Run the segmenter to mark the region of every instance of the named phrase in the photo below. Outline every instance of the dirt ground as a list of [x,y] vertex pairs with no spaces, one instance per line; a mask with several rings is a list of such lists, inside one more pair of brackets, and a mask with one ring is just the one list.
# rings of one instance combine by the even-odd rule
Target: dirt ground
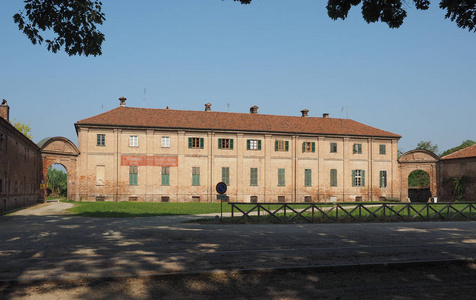
[[476,265],[464,263],[446,263],[442,264],[426,264],[390,266],[367,266],[338,268],[310,269],[305,268],[284,270],[195,274],[105,279],[46,281],[15,283],[0,283],[0,298],[5,299],[154,299],[342,299],[446,299],[474,299],[476,291]]
[[[82,218],[64,214],[69,203],[48,203],[25,209],[0,218],[0,299],[250,299],[473,299],[476,292],[476,222],[428,222],[397,224],[250,225],[208,225],[181,223],[194,217],[188,216],[120,219],[116,218]],[[440,262],[423,262],[434,259]]]

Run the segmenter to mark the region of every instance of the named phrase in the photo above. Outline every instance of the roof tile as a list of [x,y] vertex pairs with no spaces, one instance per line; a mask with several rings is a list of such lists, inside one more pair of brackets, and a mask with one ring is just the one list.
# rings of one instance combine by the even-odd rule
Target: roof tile
[[74,126],[91,125],[122,126],[129,127],[142,127],[167,128],[239,131],[270,132],[335,135],[368,136],[395,138],[402,138],[399,135],[382,130],[348,119],[313,117],[303,117],[257,114],[245,113],[236,113],[205,111],[194,111],[163,109],[157,109],[126,107],[118,107],[109,111],[77,122]]
[[447,155],[441,158],[440,160],[454,159],[465,158],[476,157],[476,144],[460,150],[459,150],[453,153]]

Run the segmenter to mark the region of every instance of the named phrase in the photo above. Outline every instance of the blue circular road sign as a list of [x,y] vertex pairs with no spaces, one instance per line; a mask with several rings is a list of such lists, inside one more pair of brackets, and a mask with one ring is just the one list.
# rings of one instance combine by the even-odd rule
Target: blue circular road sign
[[216,189],[217,193],[222,194],[226,193],[227,189],[227,185],[223,182],[219,182],[218,184],[217,182]]

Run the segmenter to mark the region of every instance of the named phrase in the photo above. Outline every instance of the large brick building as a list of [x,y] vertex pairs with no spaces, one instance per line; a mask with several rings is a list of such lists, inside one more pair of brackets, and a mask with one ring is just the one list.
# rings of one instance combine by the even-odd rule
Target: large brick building
[[0,213],[21,207],[38,203],[39,199],[43,199],[40,188],[41,176],[41,159],[40,150],[38,146],[14,127],[9,121],[9,112],[10,109],[5,99],[0,105]]
[[454,180],[461,180],[465,188],[463,198],[459,200],[465,202],[472,201],[476,201],[476,145],[471,146],[445,156],[440,159],[438,163],[438,181],[439,191],[438,195],[440,200],[445,201],[456,200],[456,197],[453,192],[453,186]]
[[397,159],[398,141],[401,136],[351,120],[331,118],[326,113],[321,117],[309,117],[307,109],[302,111],[301,117],[258,114],[258,107],[252,107],[248,113],[211,112],[211,104],[207,103],[204,111],[189,111],[165,109],[150,109],[126,107],[125,98],[120,98],[120,106],[107,112],[79,121],[75,125],[78,136],[79,155],[75,175],[77,186],[72,196],[75,200],[92,201],[132,201],[209,202],[216,201],[215,184],[221,181],[227,182],[229,201],[269,202],[273,201],[300,202],[306,201],[321,202],[333,201],[378,200],[382,197],[400,198],[401,190],[399,167]]

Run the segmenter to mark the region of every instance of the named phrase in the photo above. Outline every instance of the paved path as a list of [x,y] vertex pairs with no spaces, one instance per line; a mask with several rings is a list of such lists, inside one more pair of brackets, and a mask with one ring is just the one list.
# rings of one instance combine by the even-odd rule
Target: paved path
[[[276,225],[233,225],[181,223],[198,217],[188,216],[137,218],[90,218],[62,215],[64,203],[50,203],[16,212],[12,215],[0,217],[0,280],[22,280],[57,277],[64,278],[164,274],[267,268],[283,268],[365,264],[388,262],[399,262],[462,259],[474,259],[476,255],[476,222],[369,223],[365,224],[298,224]],[[37,215],[39,210],[43,210],[42,215]]]

